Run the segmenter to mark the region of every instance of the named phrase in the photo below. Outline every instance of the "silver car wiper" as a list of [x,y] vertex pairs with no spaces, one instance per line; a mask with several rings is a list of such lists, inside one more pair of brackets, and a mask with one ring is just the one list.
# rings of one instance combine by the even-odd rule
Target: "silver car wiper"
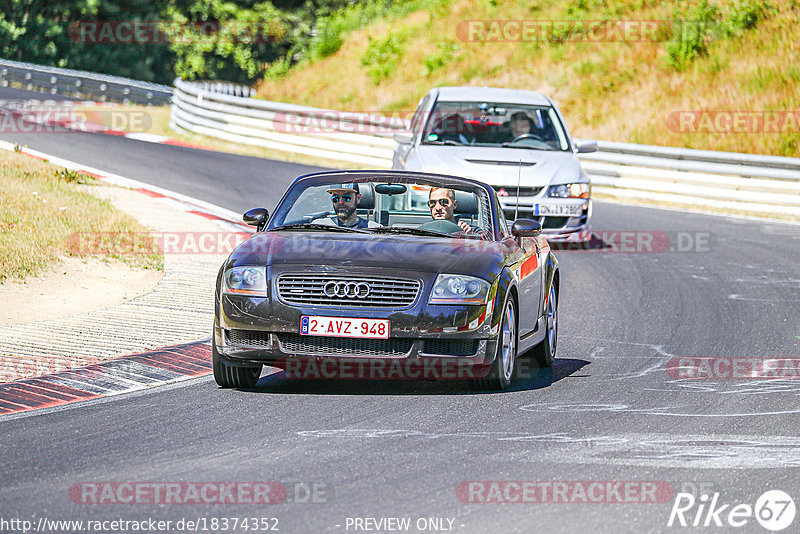
[[449,140],[433,140],[427,141],[423,144],[447,145],[460,146],[464,146],[464,144],[460,142],[447,139]]
[[520,149],[533,150],[550,151],[554,151],[557,149],[538,147],[523,145],[517,145],[513,144],[513,140],[508,142],[505,142],[501,144],[502,147],[509,148]]
[[267,230],[267,232],[292,229],[302,229],[323,230],[354,233],[363,233],[367,234],[371,232],[364,229],[361,229],[343,226],[329,225],[313,223],[296,223],[294,224],[288,224],[275,227]]

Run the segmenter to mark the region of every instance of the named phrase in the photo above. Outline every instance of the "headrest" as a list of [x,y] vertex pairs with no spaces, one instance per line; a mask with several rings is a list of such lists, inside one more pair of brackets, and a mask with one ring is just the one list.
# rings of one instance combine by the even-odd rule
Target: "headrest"
[[361,184],[361,186],[359,189],[362,196],[360,201],[357,206],[358,209],[368,209],[370,210],[375,208],[375,199],[374,184],[370,183]]
[[471,192],[455,190],[455,199],[457,203],[454,213],[462,215],[477,216],[478,214],[478,204],[477,195]]

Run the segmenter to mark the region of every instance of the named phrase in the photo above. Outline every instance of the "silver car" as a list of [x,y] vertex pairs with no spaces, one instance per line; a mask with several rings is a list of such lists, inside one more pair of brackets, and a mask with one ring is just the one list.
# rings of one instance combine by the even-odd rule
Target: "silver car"
[[394,169],[441,173],[469,177],[491,185],[498,193],[506,217],[511,220],[521,217],[538,220],[549,240],[582,241],[590,238],[591,190],[589,178],[582,170],[576,154],[596,151],[596,141],[574,142],[559,109],[551,99],[539,93],[529,91],[480,87],[440,87],[432,90],[421,99],[411,122],[411,132],[395,134]]

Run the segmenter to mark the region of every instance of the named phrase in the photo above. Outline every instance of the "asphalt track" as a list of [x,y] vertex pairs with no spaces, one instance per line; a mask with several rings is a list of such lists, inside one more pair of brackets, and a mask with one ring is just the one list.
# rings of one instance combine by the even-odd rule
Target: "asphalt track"
[[[209,376],[178,384],[0,420],[0,514],[3,519],[54,520],[277,518],[280,532],[353,532],[355,524],[346,518],[410,517],[412,533],[418,518],[450,518],[453,532],[622,532],[703,531],[702,527],[667,527],[676,492],[719,493],[719,504],[754,504],[766,490],[782,489],[800,503],[800,381],[769,379],[678,380],[667,371],[677,357],[764,359],[800,357],[800,226],[595,203],[594,228],[606,242],[620,238],[610,232],[627,231],[657,237],[656,251],[560,251],[562,275],[559,347],[552,378],[543,373],[517,382],[512,392],[476,394],[452,382],[287,381],[280,374],[264,377],[253,391],[219,390]],[[271,208],[292,177],[312,169],[298,165],[89,134],[72,133],[28,135],[2,134],[0,138],[241,211],[258,204]],[[279,504],[84,504],[71,499],[69,489],[80,482],[281,482],[289,497]],[[456,489],[466,481],[654,481],[674,492],[654,503],[464,503]],[[743,527],[720,526],[706,531],[766,532],[752,516]],[[317,502],[305,502],[306,488],[317,483]],[[800,517],[784,532],[798,532]],[[684,515],[691,525],[698,506]]]

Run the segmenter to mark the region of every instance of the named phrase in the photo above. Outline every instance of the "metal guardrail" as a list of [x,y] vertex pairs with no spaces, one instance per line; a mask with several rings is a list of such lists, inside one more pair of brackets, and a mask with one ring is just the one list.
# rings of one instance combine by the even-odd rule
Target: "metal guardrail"
[[[596,153],[580,154],[583,168],[590,177],[595,190],[617,197],[642,198],[691,206],[703,206],[765,214],[784,214],[800,216],[800,158],[779,157],[600,141]],[[408,123],[379,116],[343,112],[215,93],[213,87],[177,79],[175,83],[171,123],[173,127],[222,139],[378,168],[391,168],[394,143],[390,138],[393,131],[407,131]],[[354,133],[366,130],[365,125],[380,126],[381,133]],[[313,124],[312,133],[306,127]]]
[[[172,105],[171,127],[230,141],[302,154],[331,160],[370,166],[374,168],[390,168],[394,142],[390,137],[392,130],[402,131],[406,123],[393,123],[384,117],[342,112],[250,98],[244,98],[211,91],[212,86],[176,79]],[[386,129],[382,135],[368,135],[354,132],[365,128]],[[335,124],[339,128],[327,128],[320,126],[320,122]]]
[[125,78],[74,70],[43,66],[2,59],[0,59],[0,86],[18,86],[25,89],[53,94],[94,100],[138,104],[164,105],[170,101],[172,94],[172,87]]
[[[187,82],[176,78],[175,88],[113,76],[36,65],[0,59],[0,84],[93,100],[159,105],[172,101],[171,127],[230,141],[375,168],[391,168],[394,143],[392,133],[408,131],[408,122],[397,118],[338,111],[255,99],[251,88],[236,84],[214,81]],[[579,155],[595,190],[618,197],[644,198],[689,206],[696,205],[743,210],[755,213],[800,215],[800,158],[778,157],[599,141],[597,152]]]

